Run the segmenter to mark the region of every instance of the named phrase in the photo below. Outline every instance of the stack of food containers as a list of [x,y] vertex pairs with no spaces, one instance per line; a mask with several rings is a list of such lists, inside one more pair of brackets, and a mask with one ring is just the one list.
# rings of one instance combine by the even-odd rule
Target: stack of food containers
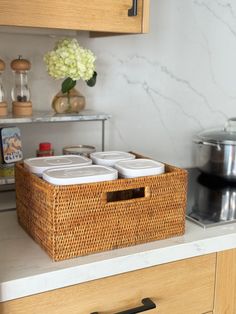
[[55,185],[67,185],[87,183],[114,180],[118,178],[118,173],[120,178],[132,178],[152,175],[156,175],[164,173],[164,164],[150,159],[136,159],[135,155],[130,153],[119,151],[108,151],[106,152],[98,152],[90,154],[91,159],[83,156],[75,155],[67,155],[51,157],[31,158],[24,161],[25,167],[31,172],[41,177],[48,182]]

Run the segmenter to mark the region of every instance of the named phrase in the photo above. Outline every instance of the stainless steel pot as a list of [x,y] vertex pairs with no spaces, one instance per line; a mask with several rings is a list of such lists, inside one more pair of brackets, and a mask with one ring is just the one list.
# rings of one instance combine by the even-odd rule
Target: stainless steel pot
[[204,220],[215,221],[213,222],[228,221],[235,220],[236,216],[236,183],[228,183],[222,180],[211,178],[213,177],[202,174],[197,178],[197,185],[195,191],[195,201],[190,214],[190,217],[196,218],[199,220],[203,219]]
[[197,166],[202,172],[220,177],[227,180],[232,181],[236,181],[236,118],[230,118],[227,122],[225,127],[221,130],[213,130],[205,131],[199,134],[194,140],[197,146],[196,153],[196,158]]

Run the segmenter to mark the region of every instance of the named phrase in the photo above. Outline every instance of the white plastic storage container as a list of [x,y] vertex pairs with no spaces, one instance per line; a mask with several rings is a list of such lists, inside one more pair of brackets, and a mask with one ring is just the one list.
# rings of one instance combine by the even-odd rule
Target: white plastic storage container
[[53,168],[68,167],[85,166],[90,165],[92,164],[92,160],[83,156],[71,155],[64,155],[62,156],[57,156],[41,157],[25,159],[24,162],[24,166],[31,172],[39,176],[42,176],[42,173],[47,170]]
[[55,185],[66,185],[79,184],[106,181],[114,180],[118,178],[118,172],[116,169],[108,167],[96,165],[91,165],[89,166],[78,167],[68,168],[50,169],[43,172],[43,179],[48,182]]
[[91,158],[94,164],[102,165],[107,166],[114,166],[116,162],[123,160],[130,160],[135,159],[135,155],[134,155],[130,153],[119,151],[106,151],[104,152],[97,152],[90,154],[90,158]]
[[115,168],[118,170],[119,174],[120,177],[125,178],[132,178],[145,176],[161,174],[165,172],[165,165],[162,163],[152,160],[148,159],[144,159],[139,159],[124,161],[120,161],[115,164]]

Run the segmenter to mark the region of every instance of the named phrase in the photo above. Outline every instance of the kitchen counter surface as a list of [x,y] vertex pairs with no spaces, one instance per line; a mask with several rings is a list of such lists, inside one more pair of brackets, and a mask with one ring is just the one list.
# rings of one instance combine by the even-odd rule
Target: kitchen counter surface
[[184,236],[172,238],[135,246],[91,255],[68,260],[60,262],[53,262],[47,255],[25,232],[18,224],[15,211],[0,212],[0,302],[6,301],[63,287],[139,269],[183,259],[229,249],[236,248],[236,223],[204,229],[188,221],[186,223],[186,232]]

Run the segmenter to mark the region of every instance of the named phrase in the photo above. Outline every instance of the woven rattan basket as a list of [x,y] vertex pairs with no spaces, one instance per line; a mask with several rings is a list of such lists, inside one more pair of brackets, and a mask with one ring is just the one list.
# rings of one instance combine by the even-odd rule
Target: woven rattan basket
[[119,179],[112,181],[66,186],[56,186],[48,183],[25,169],[21,162],[16,167],[16,198],[18,219],[20,224],[31,236],[37,242],[42,246],[53,260],[57,261],[92,253],[124,247],[184,234],[185,222],[187,171],[166,164],[166,173],[161,175],[141,177],[132,179]]

